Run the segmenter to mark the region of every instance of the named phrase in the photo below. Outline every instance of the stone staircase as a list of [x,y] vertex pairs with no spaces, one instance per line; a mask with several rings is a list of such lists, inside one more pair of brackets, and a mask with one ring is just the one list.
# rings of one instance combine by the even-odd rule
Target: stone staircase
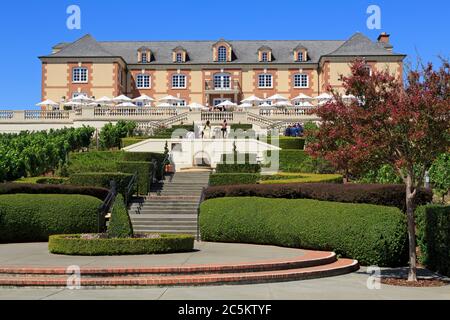
[[197,228],[198,208],[203,188],[207,187],[209,179],[210,171],[202,170],[203,171],[178,172],[174,175],[172,180],[168,177],[161,183],[157,183],[153,185],[148,196],[138,201],[133,202],[129,211],[134,231],[139,232],[170,233],[180,233],[197,235]]

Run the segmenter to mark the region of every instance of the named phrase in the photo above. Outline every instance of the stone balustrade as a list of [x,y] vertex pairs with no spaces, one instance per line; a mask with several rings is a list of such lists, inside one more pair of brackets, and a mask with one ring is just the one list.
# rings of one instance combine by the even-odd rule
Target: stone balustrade
[[272,127],[283,122],[292,121],[315,121],[319,120],[316,116],[310,113],[311,108],[295,107],[283,109],[262,109],[255,107],[246,109],[242,111],[206,111],[190,110],[185,107],[162,108],[154,107],[149,108],[135,107],[85,107],[75,110],[0,110],[0,132],[17,132],[21,130],[42,130],[50,128],[60,128],[68,126],[90,125],[100,129],[105,123],[121,120],[133,120],[143,126],[145,122],[150,122],[150,127],[155,127],[159,125],[166,126],[183,123],[204,122],[209,121],[215,124],[222,123],[224,119],[229,123],[246,123],[256,125],[260,127]]

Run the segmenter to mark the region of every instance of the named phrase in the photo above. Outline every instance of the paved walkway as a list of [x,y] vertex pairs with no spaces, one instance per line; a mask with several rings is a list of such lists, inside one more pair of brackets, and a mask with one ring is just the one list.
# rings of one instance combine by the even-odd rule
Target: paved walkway
[[[317,279],[276,283],[195,287],[159,287],[145,288],[83,289],[75,290],[56,288],[0,288],[0,299],[30,299],[34,300],[43,299],[141,299],[181,299],[185,300],[206,299],[346,299],[450,299],[450,286],[427,288],[412,288],[391,286],[382,284],[380,289],[367,289],[367,281],[369,276],[364,267],[360,271],[341,276]],[[95,257],[73,257],[53,255],[48,253],[46,243],[0,244],[0,266],[24,265],[35,266],[61,266],[75,264],[82,266],[106,266],[131,265],[140,266],[232,262],[243,262],[300,256],[303,250],[276,247],[240,244],[204,243],[196,243],[197,252],[149,256]]]
[[207,264],[251,262],[298,257],[304,254],[303,250],[297,249],[258,245],[202,242],[195,242],[195,249],[198,251],[183,253],[148,255],[101,256],[72,256],[51,254],[48,250],[47,243],[30,243],[0,244],[0,266],[54,266],[52,267],[74,265],[96,267],[133,266],[137,267],[144,266],[162,266],[196,264]]

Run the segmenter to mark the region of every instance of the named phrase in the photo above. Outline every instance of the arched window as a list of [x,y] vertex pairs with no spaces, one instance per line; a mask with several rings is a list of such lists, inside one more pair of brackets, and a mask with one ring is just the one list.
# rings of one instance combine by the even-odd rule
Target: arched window
[[227,48],[224,46],[220,46],[218,49],[218,61],[221,62],[226,62],[227,60]]
[[176,74],[172,76],[172,88],[186,88],[186,76],[182,74]]
[[294,87],[297,88],[308,88],[309,86],[309,82],[308,75],[306,74],[295,74],[294,77]]
[[230,89],[231,87],[231,78],[230,74],[226,73],[220,73],[214,75],[214,88],[217,89]]
[[260,74],[258,77],[258,87],[261,88],[272,88],[272,75],[270,74]]
[[136,85],[138,89],[147,89],[151,87],[151,79],[150,75],[146,74],[138,74],[136,78]]

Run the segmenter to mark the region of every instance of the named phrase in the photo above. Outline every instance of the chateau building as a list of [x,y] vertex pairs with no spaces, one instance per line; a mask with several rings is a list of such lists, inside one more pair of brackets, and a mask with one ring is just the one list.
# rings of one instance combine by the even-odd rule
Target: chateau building
[[80,94],[84,94],[98,99],[103,96],[113,97],[123,94],[132,98],[145,94],[157,100],[169,94],[184,100],[181,104],[189,104],[195,102],[211,106],[226,100],[237,102],[252,95],[265,98],[278,93],[290,99],[302,93],[311,96],[317,96],[326,91],[328,85],[338,89],[342,87],[339,75],[350,73],[349,63],[359,56],[365,58],[368,70],[388,68],[396,76],[402,76],[402,68],[405,55],[394,53],[388,34],[382,33],[375,42],[360,33],[356,33],[347,40],[240,40],[235,41],[221,39],[217,41],[97,41],[89,34],[72,43],[61,43],[53,47],[53,52],[49,55],[39,57],[42,63],[42,100],[49,99],[59,102],[66,101]]

